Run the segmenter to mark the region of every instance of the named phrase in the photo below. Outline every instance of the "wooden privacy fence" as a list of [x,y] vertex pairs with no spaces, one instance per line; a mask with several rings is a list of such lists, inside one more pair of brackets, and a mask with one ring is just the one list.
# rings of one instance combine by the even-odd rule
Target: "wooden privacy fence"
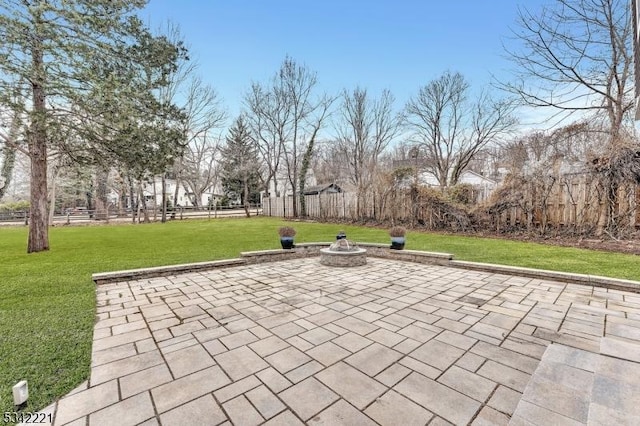
[[[571,227],[578,229],[583,229],[596,227],[603,211],[606,196],[594,181],[583,178],[563,179],[547,194],[542,194],[531,187],[524,191],[520,200],[519,205],[511,207],[502,212],[499,216],[497,225],[518,226]],[[612,207],[612,213],[617,223],[624,227],[635,228],[640,226],[640,185],[627,184],[617,189],[615,198],[616,202]]]
[[[405,191],[401,192],[381,194],[370,192],[358,198],[356,194],[348,192],[306,195],[305,200],[307,217],[316,218],[324,220],[336,219],[357,220],[363,219],[386,220],[396,220],[406,222],[412,222],[416,217],[419,219],[433,215],[433,211],[427,211],[424,206],[418,207],[409,193]],[[289,218],[294,217],[293,196],[263,198],[262,206],[263,214],[267,216],[284,217]],[[301,204],[298,197],[297,213],[301,215]]]
[[[316,218],[329,219],[344,218],[353,219],[355,211],[351,213],[353,194],[347,193],[330,193],[328,194],[322,194],[306,195],[305,199],[307,215]],[[263,198],[262,205],[263,214],[267,216],[284,217],[293,217],[294,213],[292,196],[287,196],[283,197],[273,197]],[[301,212],[301,206],[300,199],[297,198],[298,212]]]
[[[463,216],[471,219],[463,209],[452,208],[443,203],[436,203],[420,195],[413,195],[408,191],[397,191],[383,194],[371,193],[359,198],[352,192],[306,195],[305,200],[308,217],[324,220],[341,219],[351,220],[372,219],[379,221],[396,221],[421,225],[431,229],[468,226]],[[542,192],[533,186],[522,189],[522,193],[517,202],[493,216],[486,216],[492,221],[492,225],[501,228],[512,226],[541,228],[570,227],[579,230],[588,230],[597,226],[603,208],[604,198],[596,183],[581,176],[575,179],[560,179],[547,192]],[[616,203],[613,207],[613,214],[619,225],[633,229],[640,226],[640,185],[627,185],[620,187],[617,191]],[[293,196],[264,198],[262,205],[264,215],[279,217],[293,217]],[[301,212],[300,200],[298,199],[298,214]],[[481,215],[485,209],[481,208],[476,211]]]

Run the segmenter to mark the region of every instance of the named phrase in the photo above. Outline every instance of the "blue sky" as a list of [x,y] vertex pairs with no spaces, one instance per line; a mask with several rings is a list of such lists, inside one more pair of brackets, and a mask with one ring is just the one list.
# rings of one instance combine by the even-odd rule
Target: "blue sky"
[[492,74],[500,78],[509,78],[507,71],[510,65],[504,58],[503,43],[510,43],[511,28],[515,25],[518,7],[524,5],[532,11],[553,0],[371,0],[327,0],[321,1],[283,0],[152,0],[139,15],[154,29],[169,20],[179,25],[194,58],[198,60],[202,77],[215,87],[232,117],[240,111],[242,96],[253,81],[264,81],[276,72],[286,55],[317,72],[320,90],[337,95],[343,88],[352,89],[359,85],[376,94],[386,87],[395,95],[398,109],[424,85],[447,70],[460,71],[477,91],[489,85]]

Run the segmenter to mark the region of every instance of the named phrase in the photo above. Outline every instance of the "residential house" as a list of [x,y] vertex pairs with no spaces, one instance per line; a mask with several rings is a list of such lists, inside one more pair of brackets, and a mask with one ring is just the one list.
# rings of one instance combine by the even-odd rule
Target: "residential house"
[[[489,198],[491,194],[498,186],[498,182],[471,170],[464,170],[460,176],[458,183],[461,184],[468,184],[472,186],[477,193],[476,202],[480,202]],[[418,178],[420,183],[431,187],[439,187],[440,185],[438,180],[433,173],[426,171],[421,171]]]

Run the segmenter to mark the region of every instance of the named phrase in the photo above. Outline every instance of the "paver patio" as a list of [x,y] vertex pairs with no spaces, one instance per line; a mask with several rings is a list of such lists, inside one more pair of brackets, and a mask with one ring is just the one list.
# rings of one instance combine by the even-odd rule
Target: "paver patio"
[[640,295],[617,290],[384,259],[370,258],[366,267],[334,268],[320,265],[318,258],[304,258],[97,286],[98,318],[95,327],[90,381],[47,409],[55,412],[54,425],[209,425],[380,424],[384,425],[495,424],[636,424],[640,411]]

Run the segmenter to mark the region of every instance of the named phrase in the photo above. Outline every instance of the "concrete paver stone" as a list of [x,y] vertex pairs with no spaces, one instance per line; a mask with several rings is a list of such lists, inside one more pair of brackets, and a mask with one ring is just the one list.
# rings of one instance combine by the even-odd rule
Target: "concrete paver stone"
[[309,422],[309,424],[325,426],[348,425],[374,426],[377,424],[357,409],[343,400],[339,400],[339,401],[312,418]]
[[163,425],[171,426],[207,424],[212,426],[220,424],[227,420],[227,417],[211,395],[207,394],[199,398],[181,405],[165,413],[160,415],[160,420]]
[[245,396],[241,395],[223,404],[223,407],[229,416],[232,423],[238,425],[254,426],[263,422],[264,420],[260,414],[251,404]]
[[92,413],[89,417],[89,423],[104,426],[133,426],[138,424],[155,416],[151,398],[148,392],[144,392],[121,401],[115,404],[96,412]]
[[396,385],[393,389],[408,398],[447,420],[458,425],[469,423],[481,406],[480,403],[462,394],[421,375],[417,373],[413,373]]
[[286,409],[286,406],[270,391],[263,385],[262,385],[246,393],[246,396],[253,405],[253,406],[257,408],[260,413],[265,419],[269,419]]
[[358,409],[362,410],[388,389],[373,379],[354,368],[342,362],[340,362],[322,371],[316,375],[316,378]]
[[339,399],[339,396],[314,378],[309,378],[280,393],[279,396],[294,412],[304,420],[307,420],[331,404]]
[[234,381],[241,379],[249,375],[257,372],[269,366],[265,361],[246,346],[241,346],[241,347],[216,355],[215,360],[230,378]]
[[345,359],[345,361],[370,376],[374,376],[379,373],[404,356],[401,353],[383,346],[378,343],[374,343]]
[[175,380],[155,388],[151,392],[157,411],[162,413],[194,399],[198,398],[224,386],[231,381],[217,365],[209,368]]
[[301,351],[293,347],[289,347],[266,357],[265,360],[281,373],[285,373],[294,369],[306,363],[312,359],[310,357]]
[[375,421],[384,426],[392,426],[399,425],[414,426],[425,425],[434,417],[432,413],[394,391],[390,390],[381,397],[376,399],[364,412]]
[[531,278],[427,264],[412,263],[371,257],[366,267],[337,269],[319,264],[314,257],[196,271],[99,285],[90,380],[46,409],[55,414],[54,425],[184,425],[297,425],[379,424],[384,425],[556,425],[637,424],[640,413],[640,296],[629,292],[556,281],[560,274]]

